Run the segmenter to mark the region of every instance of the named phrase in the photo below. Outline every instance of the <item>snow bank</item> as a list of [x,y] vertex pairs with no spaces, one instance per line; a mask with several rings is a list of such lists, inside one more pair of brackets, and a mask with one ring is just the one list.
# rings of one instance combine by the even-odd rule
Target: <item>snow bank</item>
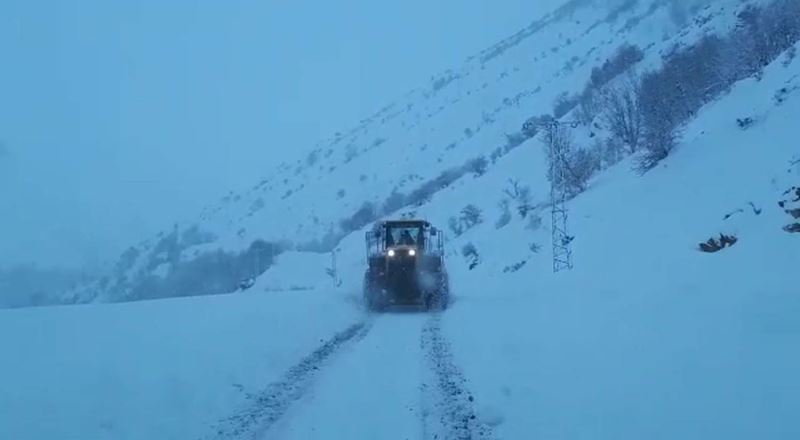
[[188,439],[207,434],[212,425],[246,400],[246,393],[262,389],[331,334],[361,318],[361,310],[340,298],[313,291],[258,294],[249,293],[132,303],[9,310],[0,311],[0,348],[3,360],[0,364],[0,438],[7,439]]
[[[503,415],[498,431],[501,438],[666,438],[699,439],[800,438],[800,424],[794,415],[800,407],[800,284],[796,281],[800,259],[800,236],[781,229],[790,219],[777,204],[784,190],[800,182],[800,169],[789,162],[799,152],[795,137],[800,100],[787,101],[777,108],[770,98],[796,75],[776,62],[761,81],[744,81],[720,102],[707,108],[685,132],[686,142],[662,166],[640,178],[629,171],[631,164],[621,164],[571,203],[570,231],[574,234],[574,271],[551,275],[547,252],[510,276],[486,275],[496,268],[461,272],[461,299],[446,316],[447,330],[484,413]],[[734,246],[712,254],[699,252],[696,244],[720,233],[735,234],[739,240]],[[522,240],[482,241],[485,254],[498,254]],[[755,115],[760,122],[745,132],[736,127],[736,117]]]

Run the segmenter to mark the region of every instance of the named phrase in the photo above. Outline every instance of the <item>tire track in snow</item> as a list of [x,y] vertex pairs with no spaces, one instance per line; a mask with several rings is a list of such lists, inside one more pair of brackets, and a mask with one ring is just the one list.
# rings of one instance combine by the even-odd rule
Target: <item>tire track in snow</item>
[[455,362],[448,342],[441,330],[441,313],[436,313],[429,319],[422,332],[421,338],[424,360],[428,365],[430,374],[429,383],[423,383],[421,387],[423,404],[426,408],[423,423],[423,435],[425,439],[450,440],[488,440],[493,438],[492,428],[479,420],[474,409],[474,398],[467,388],[467,381],[462,372]]
[[337,333],[331,338],[288,370],[281,379],[271,384],[265,389],[254,397],[253,403],[231,416],[220,421],[216,428],[216,433],[206,438],[219,440],[228,439],[256,438],[261,432],[266,431],[282,417],[293,403],[302,397],[310,388],[315,377],[324,366],[325,361],[345,347],[363,339],[372,327],[372,320],[367,320],[352,325]]

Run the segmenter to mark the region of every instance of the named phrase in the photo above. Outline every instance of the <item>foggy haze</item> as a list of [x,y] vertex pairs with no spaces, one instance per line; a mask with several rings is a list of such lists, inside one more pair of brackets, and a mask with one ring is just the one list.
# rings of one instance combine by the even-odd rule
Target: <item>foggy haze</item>
[[196,213],[230,190],[247,187],[272,170],[282,160],[292,158],[313,146],[315,141],[349,127],[412,88],[423,86],[433,73],[458,65],[466,57],[512,33],[560,3],[556,0],[491,2],[447,0],[438,2],[296,1],[160,2],[51,1],[43,3],[12,0],[0,6],[0,47],[4,68],[0,70],[0,142],[0,197],[5,208],[1,227],[0,266],[29,262],[52,266],[75,267],[99,264],[129,245]]

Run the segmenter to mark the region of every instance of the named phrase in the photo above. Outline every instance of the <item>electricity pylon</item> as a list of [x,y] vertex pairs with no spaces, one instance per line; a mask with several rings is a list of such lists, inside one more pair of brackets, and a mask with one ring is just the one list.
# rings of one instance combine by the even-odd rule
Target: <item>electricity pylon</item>
[[566,202],[568,198],[568,187],[566,183],[569,178],[569,165],[567,160],[570,152],[570,146],[565,134],[565,127],[574,128],[578,127],[579,123],[572,121],[560,121],[550,118],[526,123],[524,128],[529,131],[534,128],[545,130],[545,141],[547,145],[550,165],[549,172],[551,185],[550,192],[551,218],[552,250],[553,273],[573,269],[571,243],[574,237],[568,234],[568,212]]

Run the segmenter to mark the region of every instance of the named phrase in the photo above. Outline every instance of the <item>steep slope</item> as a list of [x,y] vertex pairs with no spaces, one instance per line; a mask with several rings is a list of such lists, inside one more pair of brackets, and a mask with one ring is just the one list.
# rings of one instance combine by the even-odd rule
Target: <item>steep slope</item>
[[[487,168],[502,165],[509,177],[521,178],[540,195],[545,189],[540,158],[526,166],[502,156],[518,147],[526,136],[519,131],[529,116],[550,113],[553,102],[563,94],[577,94],[590,77],[592,69],[604,63],[621,47],[633,41],[652,59],[672,45],[697,38],[699,33],[722,32],[733,24],[736,1],[715,2],[714,7],[701,10],[704,18],[679,27],[669,16],[673,7],[669,1],[621,2],[615,7],[587,0],[574,0],[509,38],[467,60],[463,67],[436,76],[427,87],[413,91],[352,129],[323,142],[306,157],[290,164],[286,163],[248,191],[227,196],[221,202],[205,210],[198,221],[177,224],[174,229],[130,248],[103,280],[79,287],[66,295],[68,302],[137,299],[149,297],[141,292],[165,290],[154,297],[231,291],[240,279],[260,274],[277,252],[287,249],[329,251],[343,238],[380,216],[430,203],[433,196],[454,183],[481,176]],[[186,286],[182,280],[176,281],[179,287],[159,289],[158,285],[182,264],[202,257],[241,267],[217,288]],[[276,245],[260,252],[261,262],[245,251],[257,240],[265,240]],[[199,268],[190,268],[171,278],[187,278],[207,270],[204,260]],[[449,210],[426,209],[443,213]]]
[[[501,235],[476,230],[469,238],[480,251],[484,262],[472,272],[458,264],[454,278],[459,280],[461,300],[445,318],[446,334],[450,337],[484,413],[504,415],[498,431],[501,438],[792,438],[800,434],[800,427],[790,415],[800,404],[796,396],[800,383],[792,372],[800,368],[800,358],[794,348],[800,339],[797,315],[800,305],[796,266],[800,258],[800,236],[784,230],[793,220],[786,207],[787,192],[800,181],[799,151],[795,142],[798,95],[776,106],[775,93],[798,81],[798,63],[785,67],[778,62],[767,68],[761,81],[751,80],[739,84],[726,98],[707,108],[687,128],[681,150],[643,178],[629,172],[629,161],[610,171],[570,205],[576,269],[568,273],[551,274],[548,253],[530,255],[528,265],[511,275],[501,273],[508,250],[532,240],[545,240],[547,231],[532,232],[512,223]],[[696,244],[720,233],[738,236],[735,246],[712,254],[699,252]],[[735,122],[739,115],[752,115],[759,123],[742,132]]]

